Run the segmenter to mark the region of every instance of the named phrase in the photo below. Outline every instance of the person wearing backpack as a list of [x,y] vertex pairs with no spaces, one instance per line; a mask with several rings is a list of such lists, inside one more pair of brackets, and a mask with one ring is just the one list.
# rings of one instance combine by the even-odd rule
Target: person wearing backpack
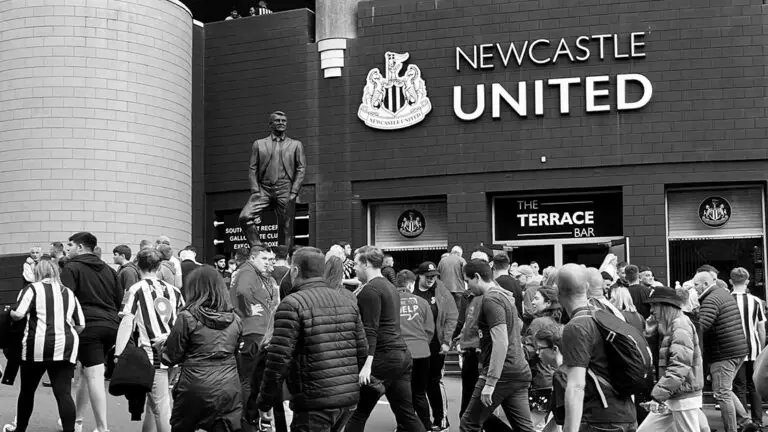
[[[630,395],[620,395],[616,389],[621,383],[611,378],[617,374],[617,368],[623,368],[627,365],[616,362],[609,364],[609,349],[613,346],[605,340],[595,315],[599,314],[602,320],[612,318],[615,326],[623,324],[627,334],[637,333],[637,338],[642,339],[642,335],[634,328],[605,311],[594,311],[589,306],[586,292],[589,285],[587,269],[575,264],[566,264],[558,271],[557,282],[560,303],[571,318],[563,330],[562,345],[563,367],[567,377],[567,385],[565,393],[565,415],[563,432],[613,431],[618,432],[634,432],[637,426],[635,405]],[[622,340],[620,333],[613,341]],[[637,342],[647,347],[644,340]]]
[[650,305],[651,315],[645,324],[645,336],[650,337],[658,334],[661,338],[659,357],[659,379],[651,392],[652,400],[648,402],[651,411],[639,427],[638,432],[670,431],[675,432],[699,432],[702,402],[702,392],[704,381],[704,373],[701,350],[695,327],[688,317],[682,312],[683,299],[678,296],[674,289],[663,287],[652,289],[646,303]]
[[518,317],[513,295],[495,283],[492,270],[486,261],[472,260],[464,266],[464,278],[469,288],[477,295],[484,295],[477,318],[480,352],[479,359],[480,375],[468,406],[461,418],[460,432],[480,432],[485,422],[497,407],[501,406],[510,424],[519,432],[534,432],[528,398],[528,389],[533,377],[524,355],[521,340],[521,321]]

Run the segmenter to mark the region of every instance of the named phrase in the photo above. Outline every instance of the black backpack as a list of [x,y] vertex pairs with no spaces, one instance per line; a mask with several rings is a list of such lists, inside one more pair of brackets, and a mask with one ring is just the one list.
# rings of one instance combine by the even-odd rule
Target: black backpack
[[607,311],[601,310],[595,310],[592,316],[603,336],[610,376],[605,378],[610,380],[611,387],[619,397],[628,397],[632,395],[642,395],[649,391],[649,378],[653,373],[653,359],[651,351],[645,338],[636,328]]

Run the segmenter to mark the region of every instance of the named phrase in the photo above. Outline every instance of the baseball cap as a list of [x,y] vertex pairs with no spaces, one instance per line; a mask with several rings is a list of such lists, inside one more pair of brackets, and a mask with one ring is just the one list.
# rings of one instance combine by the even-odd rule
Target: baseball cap
[[439,275],[439,271],[437,269],[436,265],[432,262],[427,261],[422,263],[419,267],[417,271],[418,274],[426,277],[429,276]]

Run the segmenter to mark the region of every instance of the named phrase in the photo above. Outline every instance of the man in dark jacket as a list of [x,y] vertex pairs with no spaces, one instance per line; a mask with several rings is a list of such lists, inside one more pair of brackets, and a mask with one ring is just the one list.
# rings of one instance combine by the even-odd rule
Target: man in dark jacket
[[[104,385],[105,363],[108,353],[115,344],[116,336],[119,323],[118,313],[123,299],[123,292],[118,288],[117,274],[111,267],[97,257],[93,252],[97,245],[97,238],[89,232],[77,232],[70,237],[66,247],[69,259],[61,274],[62,284],[72,290],[80,302],[86,321],[86,327],[80,335],[78,358],[83,367],[82,371],[85,384],[78,387],[78,401],[88,401],[89,397],[79,392],[89,392],[98,432],[108,431],[107,422],[106,394]],[[83,407],[77,407],[78,418],[81,418]]]
[[180,289],[183,294],[187,284],[186,281],[190,273],[202,265],[196,261],[196,255],[197,251],[196,247],[192,245],[188,245],[184,250],[180,251],[179,256],[182,274],[182,283]]
[[113,249],[113,259],[115,264],[119,266],[117,273],[117,279],[118,289],[125,294],[130,287],[141,279],[139,270],[137,265],[131,261],[132,251],[127,245],[119,245]]
[[704,337],[704,351],[705,363],[709,363],[714,397],[720,406],[725,432],[737,432],[737,426],[744,426],[750,423],[750,419],[743,406],[732,390],[733,381],[747,354],[746,338],[741,321],[738,306],[729,292],[725,289],[718,287],[711,273],[707,272],[698,272],[694,278],[694,287],[702,293],[699,298],[700,307],[699,321]]
[[431,262],[423,262],[418,269],[418,275],[413,294],[425,300],[430,306],[435,325],[434,335],[429,344],[430,350],[430,375],[427,390],[428,399],[433,413],[433,424],[443,430],[449,430],[448,415],[448,403],[443,382],[446,355],[449,350],[458,317],[455,301],[451,293],[438,278],[440,273],[436,265]]
[[279,245],[272,249],[276,259],[273,270],[271,271],[271,275],[278,285],[280,290],[280,299],[287,297],[292,291],[291,277],[289,273],[290,267],[290,251],[288,247],[284,245]]
[[291,430],[295,432],[305,432],[341,431],[345,426],[359,400],[358,373],[365,363],[368,350],[365,331],[360,316],[358,306],[351,297],[336,289],[328,288],[323,278],[325,263],[324,255],[316,248],[302,248],[297,251],[293,258],[290,274],[296,291],[280,304],[275,315],[274,331],[268,346],[266,365],[257,402],[262,422],[270,418],[269,410],[273,407],[283,381],[287,378],[288,389],[291,394],[294,413]]
[[[237,356],[238,367],[241,381],[243,402],[247,401],[251,393],[251,375],[256,363],[258,352],[266,335],[271,328],[275,311],[280,301],[279,296],[279,290],[274,280],[268,272],[270,253],[265,247],[257,245],[250,249],[250,254],[248,259],[237,271],[233,277],[230,295],[236,313],[241,318],[243,327],[241,347]],[[250,432],[250,425],[243,423],[244,432]]]
[[638,267],[634,265],[628,265],[625,270],[625,276],[626,280],[629,285],[628,288],[630,295],[637,310],[643,317],[645,320],[650,316],[650,306],[645,301],[649,296],[650,288],[644,284],[641,283],[639,275],[640,271]]

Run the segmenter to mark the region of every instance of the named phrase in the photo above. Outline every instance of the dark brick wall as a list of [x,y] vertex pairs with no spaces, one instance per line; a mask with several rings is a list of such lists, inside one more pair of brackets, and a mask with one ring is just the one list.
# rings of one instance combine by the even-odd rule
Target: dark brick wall
[[[311,15],[293,12],[260,19],[280,21],[216,23],[206,26],[206,193],[247,193],[247,153],[252,139],[267,134],[266,115],[275,108],[285,109],[290,115],[290,134],[306,143],[309,166],[307,184],[314,184],[314,244],[324,248],[343,238],[360,245],[366,241],[366,201],[443,195],[448,202],[449,244],[459,243],[468,248],[491,241],[489,196],[495,193],[619,187],[624,193],[625,235],[630,236],[632,261],[653,266],[662,281],[666,270],[664,189],[667,185],[766,180],[765,161],[768,157],[765,86],[764,19],[760,0],[682,0],[674,2],[638,0],[535,1],[451,0],[434,1],[376,0],[359,4],[358,38],[349,41],[342,78],[322,79],[316,45],[311,42]],[[646,32],[645,59],[600,61],[594,50],[588,62],[571,63],[562,59],[555,65],[501,67],[497,59],[494,70],[455,70],[455,46],[470,50],[473,44],[521,42],[540,38],[573,40],[580,35],[615,34],[625,38],[632,32]],[[374,66],[383,71],[385,51],[410,52],[410,62],[420,66],[434,110],[422,123],[406,130],[379,131],[368,128],[356,117],[367,73]],[[520,118],[504,106],[501,120],[491,119],[489,98],[484,116],[466,123],[453,116],[452,86],[461,85],[469,92],[478,83],[500,83],[515,96],[517,82],[580,76],[583,84],[571,89],[571,115],[560,115],[554,91],[546,90],[545,115]],[[611,75],[609,104],[615,108],[615,74],[642,73],[654,84],[652,102],[638,111],[585,114],[583,83],[586,76]],[[473,95],[464,92],[465,110],[474,106]]]
[[[205,177],[207,193],[223,192],[235,189],[248,191],[248,164],[253,140],[269,135],[269,113],[276,110],[286,111],[289,119],[288,135],[299,139],[304,143],[309,162],[315,161],[318,150],[317,129],[320,120],[316,104],[316,96],[319,56],[311,40],[313,36],[313,14],[307,10],[297,10],[258,17],[206,24],[205,53]],[[311,163],[307,175],[307,183],[313,183],[317,167],[316,163]]]
[[[252,142],[269,134],[268,114],[278,109],[286,112],[289,119],[288,135],[303,142],[309,163],[305,183],[309,187],[316,182],[317,160],[320,144],[318,138],[319,113],[316,105],[319,62],[316,45],[311,42],[314,36],[314,14],[307,10],[297,10],[264,16],[206,24],[204,44],[204,151],[202,155],[204,175],[205,210],[200,212],[202,222],[194,237],[205,243],[204,257],[212,254],[212,223],[215,209],[241,208],[249,193],[248,166]],[[299,202],[311,202],[314,198],[302,193]]]
[[[496,2],[489,0],[401,2],[379,0],[361,3],[359,10],[359,38],[350,42],[343,79],[321,81],[322,140],[329,143],[318,162],[329,192],[318,196],[318,223],[338,228],[355,219],[359,201],[440,195],[447,196],[450,227],[449,242],[470,245],[491,241],[486,192],[536,190],[544,192],[571,188],[624,187],[625,234],[631,237],[632,258],[660,269],[665,268],[664,183],[721,181],[695,162],[720,162],[707,169],[732,173],[743,181],[765,179],[760,169],[747,174],[740,161],[764,161],[768,155],[764,142],[767,135],[763,17],[761,1],[667,2],[651,2],[634,0],[561,2],[539,1]],[[574,40],[577,36],[610,33],[627,37],[630,32],[647,32],[644,59],[601,61],[594,51],[587,63],[560,61],[555,65],[496,66],[495,70],[455,70],[455,46],[469,50],[473,44],[521,42],[541,38]],[[424,121],[411,129],[384,132],[367,128],[356,116],[367,72],[375,66],[383,71],[385,51],[410,52],[410,62],[420,66],[434,110]],[[452,86],[460,85],[473,90],[475,84],[501,82],[514,96],[517,82],[581,76],[583,85],[571,89],[571,115],[560,115],[554,93],[547,93],[544,116],[521,118],[502,106],[502,119],[492,120],[489,105],[480,120],[463,122],[453,114]],[[638,111],[585,113],[583,87],[585,76],[614,75],[622,73],[641,73],[653,83],[654,94],[650,103]],[[349,235],[357,242],[365,241],[366,232],[354,227]],[[465,111],[474,106],[474,99],[464,91]],[[333,239],[320,233],[317,245],[325,246]],[[609,103],[615,108],[615,84],[612,80]],[[540,156],[548,156],[546,165],[539,162]]]
[[193,31],[192,98],[192,169],[195,174],[192,178],[192,242],[198,249],[199,256],[205,256],[206,245],[205,240],[205,129],[205,117],[204,113],[205,103],[205,28],[195,25]]

